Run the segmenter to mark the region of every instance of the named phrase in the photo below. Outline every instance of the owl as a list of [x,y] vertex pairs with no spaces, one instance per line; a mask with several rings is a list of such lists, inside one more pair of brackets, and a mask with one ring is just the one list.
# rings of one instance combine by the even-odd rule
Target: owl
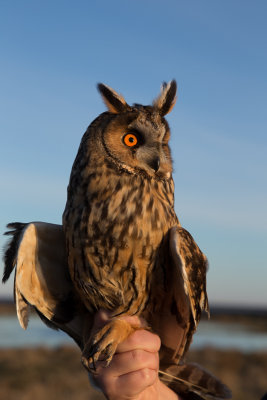
[[[172,175],[172,161],[169,145],[170,129],[165,117],[172,109],[176,100],[176,82],[163,83],[161,92],[151,105],[145,106],[138,104],[128,105],[123,97],[106,85],[99,84],[98,88],[108,110],[97,117],[89,126],[83,137],[72,168],[62,226],[38,222],[27,224],[10,224],[12,239],[7,248],[5,256],[4,282],[16,264],[15,291],[18,316],[23,327],[27,326],[29,304],[33,306],[47,325],[65,330],[81,348],[83,365],[92,372],[99,358],[109,364],[119,344],[140,327],[131,325],[120,316],[137,315],[146,320],[150,328],[161,337],[160,366],[162,380],[185,398],[230,398],[230,392],[225,386],[207,372],[195,366],[184,363],[183,359],[190,344],[203,310],[209,312],[206,288],[207,260],[188,231],[181,226],[174,209],[174,185]],[[100,309],[108,309],[112,317],[108,323],[92,334],[93,315]]]
[[[174,210],[174,186],[172,176],[172,163],[169,145],[170,129],[164,117],[174,106],[176,95],[176,82],[172,81],[168,84],[164,84],[162,92],[152,106],[128,105],[122,96],[103,84],[99,84],[98,88],[108,108],[108,112],[103,113],[90,125],[82,139],[71,173],[67,201],[63,217],[63,227],[66,240],[68,263],[71,278],[81,299],[90,312],[95,312],[101,308],[112,311],[113,319],[92,338],[88,342],[83,354],[83,361],[87,367],[94,365],[100,355],[109,363],[119,343],[125,339],[135,328],[116,317],[124,315],[139,315],[145,318],[153,329],[157,331],[153,318],[154,313],[161,313],[162,304],[168,293],[170,307],[175,318],[181,317],[185,322],[186,344],[182,339],[174,358],[179,359],[198,320],[202,308],[209,310],[205,286],[206,258],[195,246],[189,235],[180,229],[180,224]],[[188,305],[181,297],[181,290],[176,285],[179,279],[175,276],[180,259],[170,247],[171,242],[178,244],[179,239],[186,244],[184,257],[195,255],[196,262],[193,267],[190,262],[180,266],[180,273],[184,275],[184,282],[189,301]]]

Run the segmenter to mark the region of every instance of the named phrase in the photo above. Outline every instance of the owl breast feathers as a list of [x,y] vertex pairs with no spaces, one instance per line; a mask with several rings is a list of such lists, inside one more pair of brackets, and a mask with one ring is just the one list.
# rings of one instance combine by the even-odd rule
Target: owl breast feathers
[[[184,364],[182,360],[189,346],[203,310],[208,311],[206,284],[207,260],[189,233],[180,224],[174,210],[174,186],[172,176],[172,160],[169,146],[170,130],[164,116],[173,108],[176,98],[176,81],[163,85],[161,93],[150,106],[136,104],[129,106],[123,98],[108,86],[99,83],[98,88],[108,109],[93,121],[83,136],[71,173],[66,206],[63,216],[63,227],[46,223],[10,224],[12,239],[5,253],[5,269],[3,281],[7,280],[16,264],[15,288],[17,311],[21,325],[25,328],[27,324],[29,304],[33,306],[45,322],[68,333],[81,348],[83,365],[90,371],[94,371],[95,365],[99,358],[109,364],[119,343],[141,326],[133,326],[120,316],[135,315],[143,317],[150,328],[161,337],[160,362],[161,378],[172,388],[186,399],[222,399],[231,397],[229,390],[209,373],[194,365]],[[101,309],[107,309],[111,317],[107,324],[96,332],[92,332],[93,319],[96,312]]]

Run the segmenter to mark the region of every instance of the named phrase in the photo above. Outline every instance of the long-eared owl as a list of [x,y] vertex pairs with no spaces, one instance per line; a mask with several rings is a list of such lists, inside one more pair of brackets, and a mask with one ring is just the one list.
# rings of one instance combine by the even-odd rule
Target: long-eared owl
[[152,105],[146,106],[136,104],[129,106],[122,96],[106,85],[99,84],[98,88],[108,109],[93,121],[83,136],[71,173],[66,206],[63,216],[63,225],[67,248],[67,255],[70,274],[79,295],[88,310],[93,312],[102,308],[112,311],[113,320],[88,341],[83,354],[83,361],[87,367],[96,361],[101,354],[109,363],[118,345],[134,328],[117,318],[121,315],[142,315],[153,329],[160,334],[163,346],[172,351],[172,358],[177,361],[188,347],[202,308],[208,309],[206,290],[206,259],[188,232],[181,227],[174,210],[174,186],[172,176],[172,162],[169,145],[170,129],[164,116],[173,108],[176,98],[176,81],[167,84],[163,84],[161,92]]

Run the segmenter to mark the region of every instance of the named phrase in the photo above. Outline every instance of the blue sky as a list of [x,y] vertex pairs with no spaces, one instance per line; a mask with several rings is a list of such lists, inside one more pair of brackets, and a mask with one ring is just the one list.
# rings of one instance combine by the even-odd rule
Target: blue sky
[[[171,144],[175,171],[176,211],[184,227],[190,231],[209,258],[208,291],[211,303],[219,303],[267,306],[267,261],[266,257],[267,241],[267,78],[267,1],[164,0],[108,1],[10,1],[0,0],[0,133],[1,137],[0,156],[0,244],[2,248],[5,241],[2,235],[8,222],[39,220],[60,223],[66,199],[66,189],[72,164],[82,135],[91,121],[105,108],[96,89],[96,82],[104,82],[123,94],[128,102],[150,103],[158,93],[162,81],[176,78],[179,89],[177,105],[167,118],[172,130]],[[12,294],[12,284],[0,285],[0,295]]]

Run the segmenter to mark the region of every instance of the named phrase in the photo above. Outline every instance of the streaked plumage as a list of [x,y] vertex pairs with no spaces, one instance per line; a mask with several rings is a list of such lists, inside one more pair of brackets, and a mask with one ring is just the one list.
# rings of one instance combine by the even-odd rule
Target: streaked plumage
[[[186,398],[229,398],[229,391],[215,378],[194,366],[184,365],[182,360],[189,346],[203,310],[209,311],[206,290],[206,278],[207,260],[190,235],[180,224],[174,210],[174,187],[172,177],[172,163],[168,143],[170,135],[169,127],[164,117],[172,108],[175,102],[176,84],[174,80],[168,84],[164,84],[161,93],[152,106],[128,105],[123,97],[104,85],[99,85],[99,89],[109,110],[101,115],[90,125],[82,139],[79,150],[72,169],[66,206],[63,216],[63,228],[56,225],[41,223],[10,225],[14,237],[6,253],[5,281],[13,268],[17,264],[15,284],[18,315],[23,328],[26,324],[28,303],[34,306],[46,322],[67,332],[80,345],[84,367],[91,369],[100,356],[110,362],[118,344],[128,336],[135,328],[117,318],[121,315],[139,315],[145,318],[152,329],[160,335],[162,343],[160,354],[162,375],[163,380]],[[109,309],[115,318],[92,337],[90,331],[94,313],[101,308]],[[22,276],[33,275],[31,283]]]
[[[169,128],[164,116],[175,104],[176,84],[173,80],[164,86],[161,93],[152,106],[135,105],[131,108],[123,98],[111,89],[103,85],[99,85],[99,89],[110,111],[100,115],[89,127],[82,139],[78,153],[72,169],[68,191],[68,197],[63,218],[63,226],[66,238],[68,262],[71,277],[82,301],[90,312],[103,308],[111,310],[114,316],[123,315],[144,315],[155,330],[152,314],[159,313],[165,314],[166,310],[162,308],[163,300],[167,297],[175,316],[183,314],[183,333],[187,338],[174,354],[173,358],[178,361],[198,321],[200,305],[208,310],[205,285],[206,259],[198,249],[194,266],[201,275],[201,285],[193,285],[194,280],[188,279],[192,266],[187,263],[175,264],[178,255],[177,251],[170,252],[170,238],[172,229],[176,231],[177,240],[180,225],[174,210],[174,187],[172,177],[172,162],[168,143],[170,136]],[[119,327],[122,323],[115,318],[88,342],[83,354],[83,362],[88,366],[95,363],[101,354],[109,363],[119,342],[125,338],[133,328]],[[135,140],[137,144],[124,143],[128,134]],[[193,251],[182,248],[184,255],[192,257]],[[184,289],[175,286],[183,279]],[[181,244],[188,246],[190,242],[181,240]],[[185,297],[179,292],[185,289]],[[177,276],[177,266],[180,270]],[[196,251],[196,245],[192,250]]]

